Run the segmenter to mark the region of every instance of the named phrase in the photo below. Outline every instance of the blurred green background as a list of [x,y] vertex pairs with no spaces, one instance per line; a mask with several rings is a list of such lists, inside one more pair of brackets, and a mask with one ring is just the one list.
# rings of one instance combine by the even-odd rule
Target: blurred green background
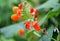
[[[15,14],[13,13],[12,9],[14,6],[18,6],[19,3],[24,3],[26,1],[27,4],[25,4],[33,7],[39,10],[38,13],[39,15],[38,16],[39,25],[41,26],[41,28],[47,28],[47,31],[49,33],[49,35],[58,41],[60,41],[60,37],[59,36],[60,36],[60,32],[58,33],[58,31],[55,32],[53,32],[54,29],[55,27],[58,28],[58,30],[60,31],[60,0],[0,0],[0,41],[28,41],[24,38],[24,36],[23,37],[20,37],[17,32],[18,29],[23,27],[24,28],[23,21],[31,17],[28,17],[25,15],[20,19],[18,21],[12,21],[10,18],[12,14]],[[46,35],[42,35],[42,37],[41,38],[39,38],[37,36],[35,38],[31,39],[31,41],[55,41],[50,38],[48,38]],[[27,11],[26,9],[25,11]],[[26,8],[27,9],[27,8]],[[29,16],[29,15],[28,15]]]

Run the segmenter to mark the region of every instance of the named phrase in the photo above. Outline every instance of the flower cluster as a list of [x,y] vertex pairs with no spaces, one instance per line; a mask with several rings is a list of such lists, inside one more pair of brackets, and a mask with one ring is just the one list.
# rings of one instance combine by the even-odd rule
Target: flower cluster
[[[38,10],[34,8],[31,7],[29,10],[29,13],[35,18],[33,20],[29,19],[24,22],[24,26],[25,24],[26,29],[31,30],[31,28],[34,28],[34,30],[39,31],[41,29],[39,25],[37,20],[38,16]],[[13,7],[13,12],[16,13],[11,15],[11,20],[16,21],[23,16],[22,15],[21,13],[23,8],[22,9],[23,5],[24,4],[18,4],[18,8],[17,6]],[[24,29],[22,28],[18,30],[18,33],[21,35],[25,34],[24,33]]]
[[33,26],[35,30],[39,31],[40,30],[40,26],[39,26],[37,21],[33,21],[31,22],[28,18],[28,20],[24,22],[25,27],[28,29],[30,29],[30,24],[32,24],[32,26]]
[[22,15],[21,13],[22,11],[22,4],[19,4],[17,8],[17,6],[13,7],[13,10],[14,14],[12,14],[11,19],[11,20],[16,21],[23,16]]

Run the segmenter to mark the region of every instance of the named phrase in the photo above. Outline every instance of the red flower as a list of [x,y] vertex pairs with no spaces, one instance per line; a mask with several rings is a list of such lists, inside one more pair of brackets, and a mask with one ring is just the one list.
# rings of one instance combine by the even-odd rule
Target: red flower
[[26,25],[24,26],[28,29],[30,29],[30,25]]
[[23,17],[22,16],[21,11],[19,9],[17,12],[19,18]]
[[18,6],[21,10],[22,8],[22,4],[18,4]]
[[13,14],[11,17],[11,20],[16,21],[20,18],[18,16],[17,14]]
[[35,16],[35,12],[32,12],[31,15],[34,16]]
[[31,8],[30,7],[30,12],[32,15],[32,16],[36,15],[34,16],[37,17],[38,11],[37,9]]
[[39,13],[38,12],[38,10],[36,9],[34,9],[35,14]]
[[25,34],[24,33],[24,29],[22,28],[18,30],[18,34],[21,35]]
[[29,19],[25,22],[24,23],[25,27],[28,29],[30,29],[30,20]]
[[30,13],[33,13],[34,9],[35,8],[30,8]]
[[15,14],[17,11],[17,10],[21,10],[16,6],[15,5],[12,9]]
[[35,14],[35,18],[39,17],[38,16],[38,10],[36,9],[34,9]]
[[39,31],[40,30],[40,26],[39,26],[37,21],[33,21],[32,23],[32,27],[33,26],[35,30]]

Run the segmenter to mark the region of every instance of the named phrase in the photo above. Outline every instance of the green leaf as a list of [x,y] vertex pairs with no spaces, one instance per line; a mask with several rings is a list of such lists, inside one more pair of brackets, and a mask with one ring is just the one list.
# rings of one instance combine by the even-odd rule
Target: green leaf
[[37,9],[48,8],[55,8],[58,4],[59,0],[48,0],[48,1],[41,5],[36,7]]
[[52,18],[51,17],[56,15],[60,13],[60,8],[58,8],[58,10],[53,11],[53,10],[47,13],[49,14],[48,17],[48,18]]
[[44,35],[38,40],[41,41],[51,41],[51,38],[49,38],[52,37],[53,33],[54,26],[52,24],[47,31],[50,36],[50,37],[46,36],[48,35]]
[[19,0],[10,0],[7,2],[14,3],[18,3]]
[[60,37],[59,38],[60,34],[60,32],[57,37],[57,41],[59,41]]
[[41,26],[47,18],[48,14],[47,14],[40,20],[39,25]]
[[50,11],[40,20],[39,25],[42,25],[46,20],[47,19],[48,19],[58,14],[60,14],[60,7],[58,10],[54,11],[52,10]]
[[7,0],[0,0],[0,7],[3,7],[8,3]]
[[27,32],[26,37],[27,38],[28,38],[33,34],[34,30],[30,30],[32,31]]
[[0,37],[0,41],[16,41],[12,38],[8,38],[10,39],[4,37],[4,35],[1,35]]
[[0,30],[5,36],[6,37],[12,37],[13,35],[18,29],[23,28],[24,28],[24,26],[23,22],[15,24],[9,26],[3,27],[5,28],[0,28]]

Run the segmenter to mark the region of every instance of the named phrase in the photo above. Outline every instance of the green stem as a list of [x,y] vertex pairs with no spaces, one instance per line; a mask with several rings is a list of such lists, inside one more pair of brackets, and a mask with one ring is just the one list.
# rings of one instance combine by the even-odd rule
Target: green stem
[[39,37],[41,37],[41,35],[40,35],[36,32],[34,30],[34,34]]

